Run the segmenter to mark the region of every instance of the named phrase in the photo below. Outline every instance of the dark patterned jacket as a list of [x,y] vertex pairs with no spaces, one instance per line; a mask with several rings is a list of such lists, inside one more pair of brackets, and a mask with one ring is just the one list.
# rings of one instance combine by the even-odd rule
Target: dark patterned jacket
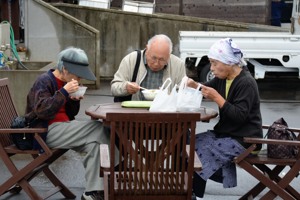
[[[48,128],[48,121],[54,119],[57,113],[61,107],[65,104],[66,109],[66,113],[70,120],[73,120],[78,113],[80,108],[80,101],[74,101],[69,98],[69,94],[64,88],[58,89],[55,77],[52,72],[55,70],[49,70],[49,71],[38,76],[35,82],[29,92],[27,96],[27,104],[26,108],[25,115],[28,120],[38,119],[33,123],[33,127],[41,127]],[[46,137],[46,132],[43,136],[44,140]]]

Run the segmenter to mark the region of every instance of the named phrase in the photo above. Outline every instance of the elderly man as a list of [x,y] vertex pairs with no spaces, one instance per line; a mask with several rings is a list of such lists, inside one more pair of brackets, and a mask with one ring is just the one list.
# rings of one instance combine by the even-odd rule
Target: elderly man
[[152,37],[148,42],[145,49],[139,52],[133,52],[125,56],[120,63],[118,71],[115,73],[114,78],[111,82],[111,92],[115,97],[115,101],[121,101],[123,100],[117,97],[126,96],[130,95],[129,99],[136,100],[145,100],[144,96],[140,91],[140,87],[152,89],[158,89],[166,79],[170,77],[172,80],[172,84],[170,88],[173,88],[175,84],[179,85],[181,80],[186,74],[184,62],[174,55],[171,54],[172,52],[173,45],[169,37],[165,35],[161,34]]

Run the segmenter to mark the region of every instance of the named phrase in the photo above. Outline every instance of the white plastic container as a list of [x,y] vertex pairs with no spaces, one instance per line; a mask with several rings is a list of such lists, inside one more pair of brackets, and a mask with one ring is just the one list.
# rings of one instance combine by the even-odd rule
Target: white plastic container
[[151,3],[147,2],[137,1],[123,0],[122,10],[125,11],[134,12],[150,14],[153,14],[155,9],[155,3]]
[[72,97],[77,97],[75,98],[83,97],[87,89],[87,87],[85,86],[80,86],[78,90],[76,92],[68,94]]
[[79,5],[84,6],[94,7],[99,8],[109,9],[110,7],[110,1],[112,0],[80,0],[79,3]]

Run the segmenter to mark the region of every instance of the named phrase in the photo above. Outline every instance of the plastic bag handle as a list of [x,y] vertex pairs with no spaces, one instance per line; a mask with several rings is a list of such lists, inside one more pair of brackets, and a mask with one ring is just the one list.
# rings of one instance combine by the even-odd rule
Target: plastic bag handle
[[183,90],[186,86],[187,85],[188,77],[186,76],[185,75],[182,79],[179,87],[179,91]]
[[[180,82],[179,90],[182,90],[187,87],[187,85],[188,77],[186,76],[185,75],[182,79],[181,84]],[[199,83],[195,91],[196,92],[200,90],[200,88],[202,85],[203,84]]]
[[[172,82],[171,78],[167,78],[161,87],[160,90],[168,89],[170,86]],[[165,88],[166,83],[167,85]]]
[[199,91],[202,85],[203,84],[199,83],[196,89],[198,91]]

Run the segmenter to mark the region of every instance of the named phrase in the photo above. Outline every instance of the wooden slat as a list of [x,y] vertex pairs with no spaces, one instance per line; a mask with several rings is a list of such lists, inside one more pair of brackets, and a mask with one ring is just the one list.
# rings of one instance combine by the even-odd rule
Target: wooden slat
[[[58,192],[60,192],[67,198],[71,199],[76,197],[53,173],[49,168],[49,165],[69,150],[67,149],[50,149],[43,140],[40,135],[42,133],[47,132],[47,128],[33,128],[11,129],[10,127],[12,119],[18,115],[9,90],[8,83],[8,78],[0,79],[0,157],[12,175],[0,185],[0,196],[9,191],[15,191],[20,192],[21,188],[26,192],[30,199],[37,200],[46,198]],[[25,133],[34,134],[34,137],[44,150],[44,154],[37,150],[19,150],[13,143],[11,135],[15,133]],[[28,182],[42,172],[43,172],[48,179],[56,187],[52,190],[46,192],[44,197],[38,194]],[[18,169],[11,158],[14,154],[27,154],[32,156],[33,160],[29,160],[22,168]],[[18,188],[14,187],[18,185]]]
[[[196,122],[200,120],[200,113],[150,113],[145,114],[137,113],[108,113],[106,119],[110,122],[111,128],[111,142],[114,141],[115,137],[119,138],[119,149],[122,162],[124,167],[115,172],[113,167],[111,167],[110,173],[113,174],[109,179],[110,191],[104,191],[109,193],[111,199],[122,195],[122,199],[131,199],[138,194],[142,198],[151,197],[156,198],[161,196],[174,198],[177,193],[177,199],[191,199],[192,178],[194,167],[194,153],[189,156],[186,152],[187,140],[187,135],[191,129],[190,135],[194,138],[195,134]],[[193,140],[190,145],[192,146],[191,150],[195,151],[195,141]],[[111,157],[114,156],[113,151],[114,145],[111,143]],[[113,162],[114,158],[110,158],[112,166]]]
[[[267,193],[263,195],[262,199],[273,199],[277,196],[283,199],[300,199],[300,193],[293,188],[290,184],[292,180],[298,176],[300,169],[300,151],[295,159],[284,159],[286,158],[279,159],[269,158],[267,155],[267,151],[263,151],[257,155],[251,155],[257,144],[276,144],[300,146],[300,128],[291,128],[298,136],[298,141],[287,141],[270,139],[254,138],[243,138],[246,143],[252,144],[245,152],[235,158],[234,160],[236,163],[259,181],[260,182],[256,185],[243,196],[239,199],[247,199],[251,196],[253,199],[262,192],[266,188],[270,189]],[[289,171],[284,176],[278,176],[284,168],[288,167]],[[267,129],[270,127],[267,125],[263,125],[263,129]]]

